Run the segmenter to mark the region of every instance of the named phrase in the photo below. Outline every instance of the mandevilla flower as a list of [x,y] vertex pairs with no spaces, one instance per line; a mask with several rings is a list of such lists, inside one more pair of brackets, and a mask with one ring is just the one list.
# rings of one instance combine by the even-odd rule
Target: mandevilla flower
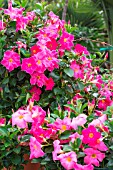
[[1,64],[7,68],[10,72],[16,68],[20,66],[20,58],[19,54],[13,51],[9,50],[7,50],[4,54],[4,56],[1,62]]
[[100,152],[100,151],[97,150],[92,148],[86,148],[84,151],[84,153],[88,156],[85,156],[84,161],[86,164],[92,164],[99,167],[99,161],[102,162],[102,161],[105,157],[105,154]]
[[93,126],[91,125],[87,128],[82,130],[83,139],[82,142],[86,144],[87,144],[91,145],[89,144],[93,145],[94,144],[95,146],[97,139],[99,139],[101,137],[101,133],[97,131],[97,129]]
[[74,168],[75,161],[76,163],[77,161],[77,156],[75,152],[72,151],[64,154],[59,154],[61,155],[57,156],[58,160],[60,160],[61,164],[66,170],[70,170]]
[[45,153],[43,152],[41,148],[41,144],[37,141],[35,137],[31,137],[30,140],[30,144],[29,142],[30,148],[30,159],[36,158],[43,157]]

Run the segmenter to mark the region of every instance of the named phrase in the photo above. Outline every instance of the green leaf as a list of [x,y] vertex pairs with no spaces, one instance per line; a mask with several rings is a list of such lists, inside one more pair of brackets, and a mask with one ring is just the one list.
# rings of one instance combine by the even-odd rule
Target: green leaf
[[35,7],[42,11],[43,9],[42,5],[43,4],[39,3],[34,4],[37,6]]
[[21,150],[21,146],[17,146],[19,147],[13,149],[14,152],[18,154],[19,154]]
[[5,127],[1,126],[0,127],[0,135],[3,136],[8,136],[8,131]]
[[74,76],[74,72],[71,68],[68,68],[64,69],[64,71],[69,77],[73,77]]
[[12,160],[11,158],[12,163],[16,165],[20,165],[21,161],[21,157],[18,155],[14,155],[16,156],[13,156]]
[[64,152],[68,152],[72,151],[72,147],[68,145],[63,145],[63,150]]
[[82,91],[84,88],[84,84],[81,82],[79,82],[77,83],[80,90]]
[[70,131],[66,130],[68,131],[63,132],[60,137],[60,139],[65,140],[63,139],[68,139],[71,134],[71,131]]
[[37,163],[41,162],[42,159],[40,158],[36,158],[38,159],[32,159],[31,163]]
[[21,48],[20,51],[25,57],[30,57],[30,52],[29,52],[23,48]]
[[9,82],[9,78],[7,77],[5,77],[2,82],[2,84],[7,84]]
[[31,135],[25,135],[21,137],[20,141],[22,142],[26,142],[30,140]]
[[62,88],[61,90],[58,86],[57,88],[54,88],[54,91],[55,95],[62,94]]
[[22,71],[19,71],[17,74],[18,79],[19,81],[23,80],[26,75],[26,73]]

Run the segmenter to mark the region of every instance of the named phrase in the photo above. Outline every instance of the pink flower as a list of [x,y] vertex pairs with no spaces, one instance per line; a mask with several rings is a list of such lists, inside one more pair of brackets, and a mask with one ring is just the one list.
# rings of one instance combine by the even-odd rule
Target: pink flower
[[0,22],[0,31],[5,29],[6,25],[1,19]]
[[71,128],[71,119],[67,117],[66,117],[62,120],[58,118],[56,120],[53,124],[48,124],[48,126],[53,128],[55,130],[61,130],[61,132],[63,132],[67,130],[70,130]]
[[103,141],[100,141],[103,139],[97,139],[97,140],[96,144],[91,146],[92,147],[101,151],[107,151],[108,149],[106,145],[105,145]]
[[90,164],[86,165],[82,165],[75,163],[74,166],[74,170],[94,170],[94,169],[93,165]]
[[13,8],[12,5],[12,1],[9,1],[8,5],[8,9],[5,9],[4,12],[5,14],[10,16],[11,20],[16,20],[17,16],[20,17],[18,16],[22,16],[22,11],[23,13],[24,8]]
[[30,144],[29,142],[30,148],[30,159],[39,158],[39,157],[43,157],[45,153],[43,152],[41,148],[41,144],[37,141],[35,137],[31,137],[30,140]]
[[73,45],[74,37],[73,35],[68,33],[69,32],[63,31],[62,36],[61,36],[59,41],[57,42],[59,42],[61,46],[60,49],[70,50],[73,46],[74,44]]
[[98,104],[98,108],[104,110],[105,111],[109,105],[110,106],[112,104],[112,100],[109,98],[104,98],[106,99],[99,100]]
[[2,65],[6,67],[9,71],[11,71],[20,66],[20,58],[19,54],[13,51],[9,50],[7,50],[4,54],[4,56],[1,62]]
[[[31,111],[32,115],[32,117],[34,121],[35,122],[39,125],[41,125],[45,122],[44,121],[46,114],[46,112],[39,106],[33,106]],[[29,109],[28,107],[27,109]]]
[[27,128],[27,123],[29,122],[33,122],[33,120],[30,112],[26,110],[22,110],[21,109],[17,110],[17,111],[13,113],[12,118],[12,126],[16,125],[20,128]]
[[6,122],[6,118],[0,118],[0,126],[4,126]]
[[36,65],[35,61],[33,57],[29,57],[31,58],[24,58],[22,61],[21,69],[26,72],[30,74],[31,74],[35,71],[37,66]]
[[53,143],[54,151],[52,153],[53,158],[54,162],[56,160],[58,160],[57,155],[57,154],[62,153],[62,148],[61,150],[62,145],[60,145],[60,141],[59,140],[55,140]]
[[87,128],[82,130],[83,139],[82,142],[86,144],[87,144],[91,145],[89,144],[93,145],[94,144],[95,145],[97,141],[97,138],[98,140],[101,136],[101,133],[97,131],[95,127],[91,125]]
[[83,79],[84,78],[84,74],[82,70],[78,64],[77,64],[75,60],[73,62],[72,60],[70,67],[74,72],[74,76],[77,80],[78,78]]
[[36,86],[32,87],[32,89],[30,91],[30,92],[32,95],[32,96],[31,100],[34,101],[39,101],[41,92],[40,88],[38,88]]
[[66,170],[70,170],[74,168],[74,165],[77,161],[77,156],[75,152],[72,151],[64,154],[59,154],[61,155],[57,156],[58,160],[60,160],[61,164]]
[[107,120],[107,116],[108,115],[104,114],[103,115],[98,118],[99,119],[94,119],[90,124],[89,122],[88,126],[92,125],[96,127],[103,126],[103,123]]
[[32,46],[30,49],[32,57],[35,53],[36,54],[41,51],[40,47],[36,45]]
[[83,114],[79,114],[77,117],[72,119],[71,127],[76,130],[78,126],[83,126],[87,121],[87,115]]
[[20,41],[17,41],[16,44],[18,45],[18,49],[23,48],[27,49],[25,48],[28,46]]
[[68,137],[70,138],[72,143],[74,143],[74,141],[78,138],[80,138],[82,141],[83,137],[83,136],[78,134],[77,132],[73,134]]
[[56,50],[56,49],[58,45],[55,39],[54,38],[50,38],[50,41],[47,41],[46,46],[51,50]]
[[76,44],[75,46],[75,50],[74,50],[76,54],[76,55],[81,56],[82,54],[89,55],[89,52],[88,52],[86,47],[85,47],[80,44]]
[[52,78],[53,77],[51,77],[47,79],[45,83],[46,89],[44,90],[52,90],[55,84]]
[[84,151],[84,152],[87,156],[84,158],[84,162],[87,164],[92,164],[99,167],[99,161],[102,162],[102,161],[105,157],[105,154],[100,152],[100,151],[97,150],[92,148],[86,148]]
[[30,81],[31,85],[36,85],[40,87],[43,87],[41,86],[45,85],[47,78],[43,73],[34,72],[31,76],[31,77]]

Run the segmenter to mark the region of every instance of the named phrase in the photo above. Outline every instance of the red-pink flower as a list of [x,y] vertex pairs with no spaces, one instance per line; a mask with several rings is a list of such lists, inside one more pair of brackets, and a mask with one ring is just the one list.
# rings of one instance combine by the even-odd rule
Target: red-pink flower
[[78,78],[83,79],[84,78],[84,74],[82,69],[80,67],[76,62],[75,59],[73,62],[72,60],[70,67],[74,72],[74,76],[77,80]]
[[82,54],[89,55],[89,52],[88,52],[86,47],[85,47],[80,44],[76,44],[75,46],[75,50],[74,50],[76,54],[76,55],[81,56]]
[[20,58],[19,54],[13,51],[9,50],[7,50],[4,54],[4,56],[1,62],[2,65],[6,67],[9,71],[11,71],[20,66]]
[[105,158],[105,154],[100,152],[100,151],[97,150],[92,148],[86,148],[84,151],[84,153],[88,156],[85,156],[84,161],[86,164],[92,164],[99,167],[99,162],[103,162],[101,161]]
[[59,154],[61,155],[57,156],[58,160],[60,160],[61,164],[66,170],[70,170],[74,168],[74,165],[77,161],[77,156],[75,152],[72,151],[64,154]]
[[51,77],[47,79],[45,83],[46,89],[44,90],[52,90],[55,84],[52,78],[53,77]]
[[56,50],[56,49],[58,45],[55,39],[54,38],[50,38],[50,41],[47,41],[46,46],[51,50]]
[[39,157],[43,157],[45,153],[43,152],[41,148],[41,144],[37,141],[35,137],[31,137],[30,140],[30,144],[29,142],[30,148],[30,159],[39,158]]
[[101,133],[97,131],[97,130],[94,126],[90,125],[88,128],[82,130],[83,139],[82,142],[86,144],[87,144],[91,145],[89,144],[93,145],[94,144],[95,145],[97,141],[97,138],[98,140],[101,136]]
[[30,49],[32,57],[35,53],[36,54],[41,51],[40,47],[36,45],[32,46]]
[[0,118],[0,126],[4,126],[6,122],[6,118]]
[[31,58],[24,58],[22,61],[21,69],[26,72],[30,74],[32,74],[36,69],[37,68],[36,63],[34,57],[29,57]]
[[69,32],[63,31],[62,35],[59,40],[58,42],[60,43],[60,49],[70,50],[73,46],[74,44],[73,45],[74,37],[73,35],[68,33]]
[[30,81],[31,85],[36,85],[40,87],[43,87],[41,86],[45,85],[45,83],[47,79],[47,77],[42,73],[34,72],[31,76],[31,77]]
[[40,88],[38,88],[36,86],[32,87],[32,89],[30,91],[30,92],[32,95],[32,96],[31,100],[34,101],[39,101],[41,92]]
[[17,109],[17,111],[13,113],[12,118],[12,126],[16,125],[20,128],[27,128],[27,123],[29,122],[33,122],[32,116],[30,112],[26,110],[19,109],[18,111]]
[[104,110],[105,111],[109,105],[110,106],[112,104],[112,100],[109,98],[104,98],[106,99],[99,100],[98,104],[98,108]]

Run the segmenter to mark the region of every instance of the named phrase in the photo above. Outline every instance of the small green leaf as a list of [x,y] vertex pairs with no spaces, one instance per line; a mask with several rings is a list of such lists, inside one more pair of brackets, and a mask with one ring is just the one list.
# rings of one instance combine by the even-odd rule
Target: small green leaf
[[38,9],[42,11],[43,9],[42,4],[41,3],[37,3],[35,4]]
[[8,136],[8,131],[5,127],[1,126],[0,129],[0,135],[3,136]]
[[18,154],[19,154],[21,150],[21,146],[17,146],[19,147],[13,149],[14,152]]
[[73,77],[74,76],[74,72],[71,68],[68,68],[64,69],[64,71],[69,77]]
[[17,165],[21,163],[21,157],[17,155],[15,155],[11,160],[13,164]]
[[68,139],[71,134],[71,131],[70,131],[66,130],[68,131],[63,132],[60,137],[60,139],[65,140],[63,139]]
[[30,57],[30,52],[29,52],[23,48],[21,48],[20,51],[25,57]]

